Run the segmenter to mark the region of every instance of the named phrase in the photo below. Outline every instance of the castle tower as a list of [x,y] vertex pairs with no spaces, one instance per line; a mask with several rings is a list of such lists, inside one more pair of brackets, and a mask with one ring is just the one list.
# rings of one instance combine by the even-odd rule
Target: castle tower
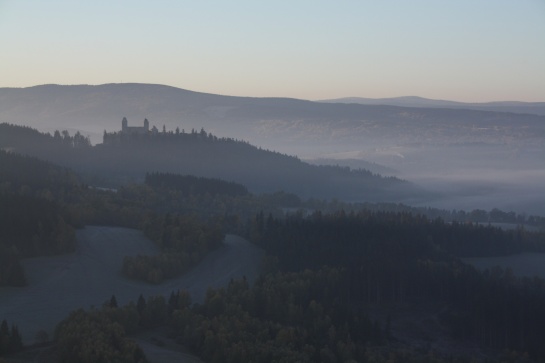
[[127,117],[123,117],[122,122],[122,131],[125,132],[127,130],[128,122],[126,118]]
[[144,129],[146,133],[149,132],[149,122],[147,118],[144,121]]

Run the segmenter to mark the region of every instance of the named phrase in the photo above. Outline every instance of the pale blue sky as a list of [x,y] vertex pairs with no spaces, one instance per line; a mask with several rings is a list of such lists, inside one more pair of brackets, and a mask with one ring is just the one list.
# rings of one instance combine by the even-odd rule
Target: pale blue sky
[[415,95],[429,98],[476,102],[506,100],[545,101],[545,0],[454,0],[298,1],[148,1],[0,0],[0,87],[23,87],[47,83],[68,84],[93,84],[131,82],[164,84],[202,92],[247,96],[281,96],[308,99],[318,99],[356,96],[376,98]]

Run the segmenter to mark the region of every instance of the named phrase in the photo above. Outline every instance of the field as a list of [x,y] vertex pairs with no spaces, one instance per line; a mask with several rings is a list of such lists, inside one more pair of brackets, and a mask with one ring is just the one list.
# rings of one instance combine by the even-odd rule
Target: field
[[53,257],[43,257],[24,260],[24,266],[29,282],[28,286],[21,288],[0,288],[0,319],[5,319],[19,326],[25,344],[31,344],[35,342],[36,333],[43,330],[51,337],[56,324],[68,315],[72,310],[94,306],[100,306],[114,295],[120,305],[137,300],[138,296],[169,295],[172,290],[184,289],[190,292],[193,302],[202,302],[208,287],[220,287],[226,285],[230,279],[245,276],[251,281],[256,277],[262,252],[242,238],[229,234],[224,241],[224,246],[208,255],[200,264],[183,276],[165,282],[159,285],[152,285],[127,279],[120,274],[123,257],[127,255],[150,254],[158,252],[154,245],[138,231],[123,228],[89,226],[77,232],[78,245],[75,254]]

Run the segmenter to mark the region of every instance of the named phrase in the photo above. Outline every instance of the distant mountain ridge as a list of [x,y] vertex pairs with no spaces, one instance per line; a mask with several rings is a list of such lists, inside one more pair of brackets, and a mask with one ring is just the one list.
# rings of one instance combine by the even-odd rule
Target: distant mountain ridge
[[451,108],[501,112],[522,113],[540,115],[545,115],[545,102],[498,101],[496,102],[470,103],[445,100],[430,99],[416,96],[402,96],[404,97],[382,98],[347,97],[335,99],[321,100],[317,102],[332,103],[349,103],[369,105],[386,105],[404,107],[431,108]]
[[[267,134],[270,124],[262,125],[262,121],[301,120],[376,120],[396,118],[404,119],[403,113],[414,112],[414,107],[427,109],[418,112],[437,114],[437,108],[444,108],[461,110],[479,110],[499,112],[523,112],[545,115],[545,102],[532,103],[514,102],[497,102],[477,104],[440,100],[432,100],[419,97],[403,97],[384,99],[359,98],[355,97],[321,101],[317,102],[288,98],[260,98],[228,96],[196,92],[169,86],[153,84],[121,83],[123,84],[83,85],[56,85],[52,84],[23,88],[0,88],[0,121],[26,125],[43,129],[44,125],[55,121],[55,127],[68,127],[95,132],[98,126],[110,131],[116,130],[122,116],[126,116],[130,121],[139,123],[146,117],[158,123],[164,122],[169,128],[175,125],[193,127],[204,126],[213,131],[217,128],[222,128],[224,121],[241,123],[249,120],[261,123],[253,133]],[[491,117],[498,118],[497,115],[470,114],[471,119]],[[468,118],[466,114],[453,117]],[[404,106],[407,110],[399,109]]]

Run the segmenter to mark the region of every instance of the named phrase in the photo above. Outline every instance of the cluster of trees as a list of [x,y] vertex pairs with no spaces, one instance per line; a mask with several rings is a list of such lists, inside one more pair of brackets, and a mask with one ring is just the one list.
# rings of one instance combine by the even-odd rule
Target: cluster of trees
[[178,276],[201,261],[207,253],[221,246],[225,235],[219,225],[201,223],[196,217],[188,215],[174,215],[167,214],[163,216],[154,215],[144,223],[143,229],[146,236],[156,243],[161,250],[161,254],[153,256],[148,255],[126,256],[123,262],[122,271],[127,277],[147,281],[151,283],[159,283],[166,279]]
[[381,344],[387,335],[384,327],[370,319],[361,308],[350,303],[342,293],[341,271],[335,269],[325,268],[315,271],[308,270],[296,273],[280,273],[265,275],[256,281],[255,285],[250,287],[245,279],[230,282],[226,289],[208,290],[203,305],[196,305],[189,309],[175,309],[172,314],[170,326],[176,339],[208,362],[241,362],[245,361],[268,362],[334,362],[365,361],[366,347]]
[[144,353],[139,346],[127,337],[125,327],[122,322],[129,324],[135,320],[134,316],[138,319],[137,312],[131,317],[131,311],[130,307],[122,309],[106,307],[102,310],[85,311],[81,309],[73,312],[56,327],[55,334],[55,347],[61,363],[78,362],[86,363],[105,362],[136,363],[146,363],[147,360]]
[[16,152],[21,154],[25,154],[67,166],[75,167],[84,155],[93,149],[89,138],[77,131],[72,137],[66,129],[61,132],[55,131],[53,135],[46,133],[42,133],[32,128],[24,126],[13,125],[6,123],[0,123],[0,148]]
[[23,348],[22,339],[21,335],[16,325],[12,325],[10,330],[8,323],[4,318],[0,325],[0,356],[11,353],[18,352]]
[[178,309],[188,309],[191,304],[191,298],[186,291],[172,292],[168,301],[162,296],[151,296],[146,299],[140,294],[136,304],[132,302],[124,306],[118,306],[115,296],[105,302],[101,309],[93,308],[87,311],[80,309],[73,312],[56,326],[54,338],[55,350],[59,357],[59,362],[86,362],[93,363],[98,362],[143,363],[147,362],[147,358],[141,348],[127,336],[142,330],[168,325],[173,312]]
[[78,130],[72,137],[67,130],[63,130],[62,133],[56,130],[53,136],[54,140],[58,143],[62,143],[72,148],[88,148],[92,146],[90,140],[89,136],[83,136]]

